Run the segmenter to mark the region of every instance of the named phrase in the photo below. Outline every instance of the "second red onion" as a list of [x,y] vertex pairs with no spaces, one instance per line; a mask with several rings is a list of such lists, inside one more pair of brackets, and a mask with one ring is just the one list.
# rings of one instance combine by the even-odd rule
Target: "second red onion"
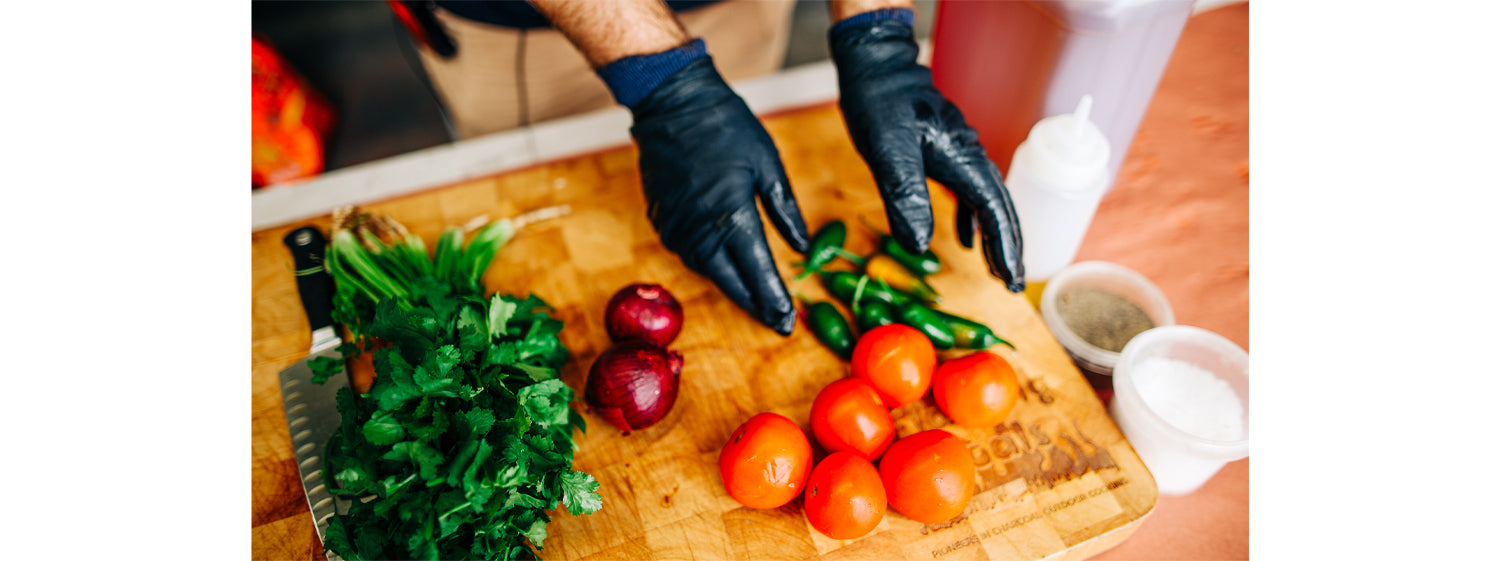
[[676,402],[683,360],[681,355],[644,340],[636,339],[619,343],[602,353],[591,366],[585,388],[585,401],[596,414],[625,433],[649,427],[664,418]]

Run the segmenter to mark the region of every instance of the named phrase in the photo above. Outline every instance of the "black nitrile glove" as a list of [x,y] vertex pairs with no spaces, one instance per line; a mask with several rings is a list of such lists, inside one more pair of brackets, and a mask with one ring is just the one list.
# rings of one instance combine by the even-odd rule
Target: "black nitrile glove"
[[972,249],[974,220],[977,216],[985,255],[991,274],[1003,280],[1013,293],[1025,289],[1021,235],[1016,212],[996,166],[988,158],[975,130],[968,126],[959,110],[934,87],[930,70],[917,63],[918,47],[913,38],[910,10],[880,10],[854,16],[829,29],[830,48],[837,70],[841,95],[840,105],[854,144],[871,169],[883,198],[892,234],[904,248],[917,254],[927,250],[933,234],[933,217],[925,179],[931,177],[958,196],[956,229],[961,244]]
[[792,249],[805,254],[809,245],[807,229],[773,142],[748,106],[722,79],[708,56],[695,60],[667,78],[639,103],[631,104],[634,120],[631,132],[640,150],[639,162],[650,219],[665,246],[679,256],[687,267],[708,277],[736,304],[783,336],[792,333],[796,312],[768,247],[756,202],[757,195],[774,225]]

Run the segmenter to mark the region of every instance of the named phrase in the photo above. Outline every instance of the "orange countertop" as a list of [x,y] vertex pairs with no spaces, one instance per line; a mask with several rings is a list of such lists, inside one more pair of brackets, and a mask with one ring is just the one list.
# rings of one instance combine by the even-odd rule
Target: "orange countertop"
[[[1243,2],[1195,15],[1188,22],[1113,189],[1105,196],[1076,259],[1105,260],[1134,269],[1152,280],[1171,302],[1177,323],[1201,327],[1219,333],[1249,351],[1249,4]],[[1196,492],[1182,497],[1160,496],[1155,510],[1131,538],[1094,559],[1244,559],[1249,557],[1249,458],[1229,464]]]

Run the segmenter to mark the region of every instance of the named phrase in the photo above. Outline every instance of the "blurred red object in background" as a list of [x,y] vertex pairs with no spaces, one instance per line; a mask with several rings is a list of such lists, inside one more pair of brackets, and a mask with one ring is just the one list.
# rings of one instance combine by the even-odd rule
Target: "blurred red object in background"
[[326,99],[320,95],[262,38],[252,35],[252,189],[283,183],[316,175],[324,169],[324,143],[336,118]]

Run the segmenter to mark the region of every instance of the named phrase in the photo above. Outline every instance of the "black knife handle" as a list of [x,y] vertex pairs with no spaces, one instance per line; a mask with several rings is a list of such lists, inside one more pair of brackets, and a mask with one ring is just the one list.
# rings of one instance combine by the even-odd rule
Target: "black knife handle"
[[305,226],[289,232],[283,241],[291,251],[296,271],[297,286],[303,306],[308,318],[311,331],[334,325],[331,315],[333,292],[333,279],[324,266],[326,243],[325,237],[317,227]]

